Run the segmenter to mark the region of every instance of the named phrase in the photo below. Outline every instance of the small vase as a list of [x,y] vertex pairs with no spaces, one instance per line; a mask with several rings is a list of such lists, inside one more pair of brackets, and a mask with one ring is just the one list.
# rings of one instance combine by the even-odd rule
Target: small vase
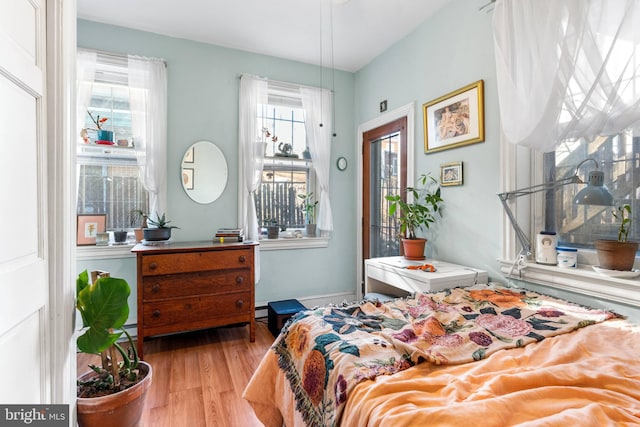
[[315,237],[316,235],[316,224],[306,224],[305,229],[306,227],[306,233],[307,237]]
[[114,134],[112,131],[104,130],[98,130],[97,133],[97,140],[102,141],[104,141],[113,142],[114,138]]
[[115,231],[113,232],[114,236],[114,242],[119,243],[121,243],[126,242],[127,238],[127,231]]

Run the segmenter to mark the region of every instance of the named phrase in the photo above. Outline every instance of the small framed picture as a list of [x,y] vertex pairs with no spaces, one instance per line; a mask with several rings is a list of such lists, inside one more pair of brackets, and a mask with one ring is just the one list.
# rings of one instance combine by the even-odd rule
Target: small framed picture
[[463,184],[463,176],[462,161],[452,162],[441,165],[441,186],[458,186]]
[[182,175],[183,185],[185,190],[193,190],[194,188],[194,169],[192,168],[182,168]]
[[183,162],[186,163],[194,163],[195,159],[194,158],[194,148],[192,145],[185,153],[183,158]]
[[439,151],[463,146],[484,141],[484,118],[483,79],[440,97],[423,105],[424,127],[424,149],[427,154]]
[[96,244],[97,233],[106,231],[106,214],[77,214],[77,246],[94,245]]

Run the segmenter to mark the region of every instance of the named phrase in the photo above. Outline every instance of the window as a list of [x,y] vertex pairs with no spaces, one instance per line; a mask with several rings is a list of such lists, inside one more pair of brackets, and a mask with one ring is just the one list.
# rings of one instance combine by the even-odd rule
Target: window
[[270,91],[269,104],[258,107],[257,129],[261,129],[265,147],[264,152],[262,179],[254,197],[258,222],[261,226],[262,233],[266,235],[266,225],[268,221],[276,221],[279,225],[288,229],[301,229],[305,227],[304,202],[298,195],[315,192],[313,165],[308,151],[303,110],[299,99],[276,96]]
[[77,81],[76,120],[78,140],[77,147],[77,214],[107,214],[107,230],[131,229],[139,224],[132,223],[132,210],[138,210],[148,213],[152,216],[166,209],[166,64],[163,60],[97,52],[79,49],[77,53]]
[[[598,137],[592,140],[581,139],[566,141],[553,152],[546,154],[543,161],[544,175],[547,181],[564,178],[573,175],[578,164],[586,158],[592,158],[598,162],[600,168],[605,174],[605,185],[614,197],[614,207],[627,203],[632,207],[632,224],[638,224],[638,204],[637,199],[640,194],[640,139],[629,130],[616,136]],[[568,185],[557,189],[545,208],[546,227],[557,232],[560,244],[592,249],[594,239],[617,239],[617,231],[619,224],[612,214],[613,207],[603,206],[582,206],[573,204],[573,196],[583,187],[579,185]],[[640,227],[631,226],[630,240],[640,240]],[[587,170],[578,172],[584,181]]]

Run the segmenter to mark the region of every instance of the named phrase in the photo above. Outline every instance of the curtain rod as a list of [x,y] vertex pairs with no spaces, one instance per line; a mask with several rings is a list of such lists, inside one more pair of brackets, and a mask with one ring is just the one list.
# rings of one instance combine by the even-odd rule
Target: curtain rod
[[102,50],[89,48],[79,48],[76,50],[83,50],[89,52],[94,52],[98,54],[118,59],[126,59],[130,56],[137,58],[148,60],[154,60],[161,61],[167,68],[167,62],[164,58],[148,57],[140,55],[136,55],[123,53],[119,53]]
[[258,76],[244,73],[237,76],[238,79],[242,78],[242,76],[246,76],[253,77],[266,80],[267,82],[282,86],[291,88],[295,89],[297,88],[320,89],[329,90],[333,95],[334,91],[327,88],[307,85],[301,84],[282,81],[270,79],[266,77]]

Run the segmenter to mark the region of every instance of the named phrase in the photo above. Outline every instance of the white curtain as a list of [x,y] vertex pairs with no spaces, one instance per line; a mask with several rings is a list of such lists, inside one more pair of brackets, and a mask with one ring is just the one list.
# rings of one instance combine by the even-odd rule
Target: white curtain
[[[243,182],[242,197],[247,197],[242,205],[243,211],[239,213],[240,223],[248,240],[258,242],[260,237],[259,227],[255,205],[254,194],[258,189],[261,181],[263,166],[264,143],[260,135],[261,130],[257,125],[257,109],[259,105],[266,105],[268,101],[268,85],[267,80],[249,75],[242,75],[240,81],[239,108],[239,167],[243,174]],[[255,284],[260,281],[260,251],[256,246],[255,255]]]
[[167,207],[166,196],[167,152],[167,89],[166,64],[162,60],[129,56],[128,60],[129,76],[130,104],[132,116],[132,126],[133,140],[141,177],[142,184],[149,193],[150,213],[151,217],[155,217],[158,212],[164,213]]
[[77,65],[76,70],[76,94],[77,98],[76,103],[76,132],[75,136],[79,141],[81,129],[85,128],[85,123],[88,112],[88,108],[91,98],[95,77],[97,58],[96,52],[88,51],[78,49],[76,56]]
[[638,127],[640,118],[640,68],[638,43],[640,39],[640,0],[497,0],[493,14],[493,23],[497,82],[502,129],[507,141],[533,148],[539,151],[553,151],[564,139],[616,134],[628,127]]
[[329,90],[316,88],[301,87],[300,91],[305,115],[305,126],[308,145],[317,179],[321,189],[319,200],[319,210],[317,218],[317,226],[319,230],[329,232],[333,230],[333,221],[330,200],[331,141],[332,133],[332,94]]

